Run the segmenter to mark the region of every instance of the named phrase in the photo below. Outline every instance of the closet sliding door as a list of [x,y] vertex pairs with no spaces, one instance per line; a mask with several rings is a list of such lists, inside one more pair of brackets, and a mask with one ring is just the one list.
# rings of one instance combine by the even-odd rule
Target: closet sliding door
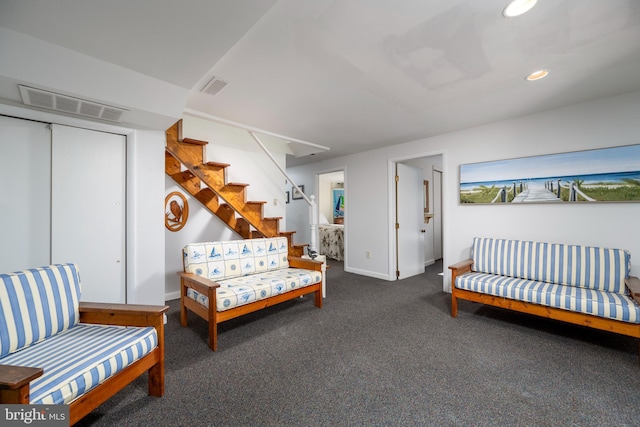
[[0,118],[0,274],[47,265],[50,261],[50,208],[51,138],[48,124],[2,116]]
[[118,135],[53,124],[51,190],[51,259],[53,263],[73,262],[78,264],[82,285],[82,301],[126,303],[126,206],[126,137]]

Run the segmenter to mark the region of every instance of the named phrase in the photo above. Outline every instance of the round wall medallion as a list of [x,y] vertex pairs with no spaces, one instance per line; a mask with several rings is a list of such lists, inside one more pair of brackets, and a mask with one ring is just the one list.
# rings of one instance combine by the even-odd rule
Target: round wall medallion
[[188,203],[184,195],[179,192],[173,192],[165,197],[165,227],[171,231],[175,232],[183,228],[187,221],[189,212]]

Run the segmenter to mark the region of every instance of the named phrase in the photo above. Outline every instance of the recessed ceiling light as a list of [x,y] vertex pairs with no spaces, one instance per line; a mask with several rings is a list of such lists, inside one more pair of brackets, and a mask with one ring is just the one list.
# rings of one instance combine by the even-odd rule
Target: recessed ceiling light
[[542,69],[537,71],[533,72],[526,77],[527,82],[528,81],[534,81],[539,80],[545,77],[549,74],[549,70],[545,69]]
[[521,15],[532,9],[538,0],[513,0],[504,8],[503,12],[503,16],[508,17],[513,17]]

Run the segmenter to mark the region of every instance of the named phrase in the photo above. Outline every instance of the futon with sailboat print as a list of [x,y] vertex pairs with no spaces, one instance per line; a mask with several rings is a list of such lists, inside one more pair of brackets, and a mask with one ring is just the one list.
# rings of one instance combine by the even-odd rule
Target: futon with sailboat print
[[[286,237],[198,243],[188,244],[183,250],[185,272],[195,274],[213,281],[221,285],[216,290],[216,310],[220,312],[314,284],[322,281],[322,272],[318,271],[290,267],[288,259],[288,242]],[[207,295],[188,287],[186,295],[208,308],[209,303]]]

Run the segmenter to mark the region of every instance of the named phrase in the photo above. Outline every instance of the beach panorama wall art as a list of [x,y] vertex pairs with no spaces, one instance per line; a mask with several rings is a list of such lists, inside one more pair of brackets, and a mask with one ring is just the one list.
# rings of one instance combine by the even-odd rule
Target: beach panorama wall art
[[640,202],[640,145],[624,146],[529,157],[460,165],[460,181],[459,204],[553,203]]

